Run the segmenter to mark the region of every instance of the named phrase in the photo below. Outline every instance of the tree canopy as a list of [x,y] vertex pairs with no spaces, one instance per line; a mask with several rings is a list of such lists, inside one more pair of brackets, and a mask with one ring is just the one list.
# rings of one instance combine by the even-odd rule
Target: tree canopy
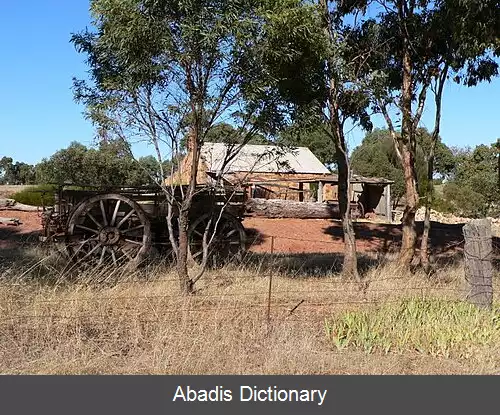
[[[37,182],[42,183],[54,183],[58,184],[71,183],[83,185],[116,186],[138,186],[152,184],[158,179],[160,170],[158,162],[153,156],[140,157],[136,160],[130,155],[120,142],[102,142],[98,148],[89,148],[78,142],[73,142],[66,148],[58,151],[49,158],[43,160],[36,166]],[[168,168],[167,162],[164,168]]]
[[287,146],[308,147],[319,160],[333,171],[335,169],[336,159],[335,149],[332,143],[331,137],[326,130],[327,126],[322,124],[314,126],[299,126],[293,125],[283,131],[280,135],[278,141]]
[[500,211],[500,197],[499,164],[500,152],[498,142],[490,145],[480,145],[473,149],[460,150],[456,151],[456,164],[450,180],[444,184],[443,193],[443,197],[446,203],[445,208],[464,216],[468,216],[477,217],[489,215],[498,215]]
[[15,163],[11,157],[4,156],[0,160],[0,184],[20,185],[33,184],[35,181],[35,170],[34,166],[26,163],[17,161]]

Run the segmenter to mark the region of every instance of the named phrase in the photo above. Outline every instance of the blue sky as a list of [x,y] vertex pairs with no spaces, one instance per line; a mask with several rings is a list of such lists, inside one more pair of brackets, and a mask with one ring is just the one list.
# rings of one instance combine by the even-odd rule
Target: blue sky
[[[11,156],[14,160],[35,163],[66,146],[72,141],[79,141],[87,145],[93,142],[93,127],[82,116],[83,108],[74,102],[71,90],[73,76],[80,78],[85,76],[86,68],[83,55],[77,54],[69,40],[72,32],[80,31],[90,24],[87,0],[0,0],[2,7],[0,15],[0,48],[2,60],[0,66],[0,156]],[[500,78],[471,89],[449,83],[444,96],[441,135],[445,143],[450,146],[474,146],[482,143],[490,144],[500,137]],[[353,131],[349,136],[350,147],[357,145],[364,135],[359,131]],[[423,122],[426,127],[433,128],[433,111],[425,111]],[[376,126],[384,127],[384,123],[379,117],[373,120]],[[148,154],[148,149],[141,148],[138,155]]]

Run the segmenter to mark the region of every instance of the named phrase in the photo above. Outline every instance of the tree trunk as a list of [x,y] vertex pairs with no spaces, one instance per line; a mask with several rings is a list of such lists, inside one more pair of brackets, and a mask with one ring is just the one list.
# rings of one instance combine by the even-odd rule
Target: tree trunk
[[29,212],[32,211],[39,211],[43,208],[40,207],[22,204],[17,202],[13,199],[0,199],[0,209],[4,210],[25,211]]
[[406,267],[409,267],[414,257],[416,248],[417,236],[415,218],[418,202],[418,194],[416,185],[416,181],[414,176],[413,155],[408,149],[403,147],[402,154],[404,162],[403,163],[403,167],[405,179],[406,193],[406,204],[402,221],[402,243],[399,258],[400,264]]
[[179,279],[180,287],[182,293],[187,294],[191,293],[193,288],[190,279],[188,269],[188,239],[189,217],[189,210],[190,206],[185,209],[184,205],[179,214],[179,236],[177,260],[177,271]]
[[198,133],[200,130],[198,121],[193,128],[192,126],[188,139],[188,147],[192,154],[192,163],[190,167],[190,178],[188,187],[184,196],[179,215],[179,242],[177,258],[177,271],[182,294],[188,294],[192,293],[194,284],[189,275],[188,266],[188,243],[189,215],[192,205],[193,197],[196,189],[199,158],[199,150]]
[[415,127],[412,114],[413,85],[412,74],[413,64],[410,50],[411,46],[408,34],[404,28],[406,19],[411,18],[412,10],[405,8],[402,1],[397,2],[399,16],[401,25],[401,35],[403,38],[403,52],[402,61],[403,73],[401,97],[402,123],[402,132],[400,140],[400,156],[403,167],[406,191],[406,204],[403,217],[402,236],[402,243],[399,258],[400,264],[409,268],[414,256],[415,252],[417,237],[415,223],[415,218],[418,202],[418,194],[416,184],[416,173],[414,165],[414,159],[416,150]]
[[428,162],[428,180],[426,193],[425,206],[425,212],[424,227],[421,241],[420,252],[420,258],[421,264],[424,270],[427,274],[430,272],[429,249],[430,222],[430,216],[432,203],[433,193],[433,173],[434,151],[434,141],[431,146]]
[[348,157],[344,139],[342,134],[338,143],[337,150],[338,180],[338,192],[339,206],[343,229],[344,239],[344,251],[343,274],[348,277],[359,279],[357,263],[357,253],[356,248],[355,235],[350,213],[350,170]]
[[[335,70],[335,63],[331,55],[327,60],[327,71],[329,79],[329,88],[327,102],[329,114],[329,122],[330,130],[336,152],[336,158],[338,169],[338,194],[340,214],[342,220],[344,239],[344,252],[343,275],[359,279],[357,264],[357,256],[355,240],[355,235],[350,214],[350,166],[341,117],[339,98],[340,91],[339,84]],[[333,50],[337,47],[336,42],[336,37],[332,31],[332,25],[330,12],[327,0],[320,0],[319,3],[323,13],[323,28],[329,40]]]
[[438,87],[435,93],[435,108],[436,108],[434,129],[432,135],[431,147],[429,151],[427,177],[428,181],[427,185],[426,206],[424,224],[424,228],[421,243],[420,256],[420,260],[425,272],[429,274],[431,270],[431,265],[429,259],[429,239],[431,223],[430,222],[430,216],[434,190],[433,182],[435,149],[439,138],[441,115],[442,94],[449,68],[449,64],[446,62],[438,79]]

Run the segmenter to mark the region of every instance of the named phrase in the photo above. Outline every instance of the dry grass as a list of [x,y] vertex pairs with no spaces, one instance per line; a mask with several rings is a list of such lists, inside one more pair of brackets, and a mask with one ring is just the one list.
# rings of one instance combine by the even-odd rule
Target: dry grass
[[30,186],[24,185],[0,185],[0,198],[9,198],[14,194],[19,191],[21,191],[25,189]]
[[[209,272],[203,279],[196,294],[187,298],[180,296],[175,276],[165,265],[154,264],[132,273],[91,270],[81,273],[64,271],[65,262],[52,255],[34,265],[10,266],[0,270],[0,373],[153,373],[186,374],[263,374],[446,373],[494,373],[500,371],[500,361],[494,358],[480,364],[475,360],[458,356],[436,357],[414,351],[368,354],[361,350],[337,350],[327,337],[324,324],[326,317],[339,316],[348,311],[369,310],[414,296],[455,300],[463,297],[463,277],[460,265],[441,270],[431,280],[420,274],[404,275],[390,263],[373,268],[366,274],[364,286],[341,280],[336,274],[325,272],[319,277],[305,277],[303,270],[287,268],[285,258],[254,260],[241,267]],[[267,321],[267,298],[270,272],[273,272],[271,320]],[[497,276],[495,293],[499,292]],[[32,258],[41,254],[32,251]]]

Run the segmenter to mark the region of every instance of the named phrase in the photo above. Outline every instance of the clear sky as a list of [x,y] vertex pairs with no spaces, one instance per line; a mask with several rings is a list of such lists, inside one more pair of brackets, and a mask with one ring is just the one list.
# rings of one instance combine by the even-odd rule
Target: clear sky
[[[87,145],[93,142],[93,127],[82,116],[83,108],[74,102],[71,89],[72,77],[85,78],[86,68],[83,55],[78,55],[69,41],[72,32],[80,31],[90,24],[87,0],[0,0],[0,57],[0,156],[11,156],[14,160],[35,163],[66,146],[72,141],[79,141]],[[444,142],[451,146],[472,146],[483,143],[490,144],[500,137],[500,78],[493,82],[470,89],[451,84],[446,88],[443,101],[442,136]],[[359,142],[364,135],[358,131],[354,131],[349,135],[351,148]],[[433,128],[432,111],[425,111],[424,125]],[[379,117],[373,121],[376,126],[384,127],[383,121]],[[140,149],[140,155],[146,154],[148,150]]]

